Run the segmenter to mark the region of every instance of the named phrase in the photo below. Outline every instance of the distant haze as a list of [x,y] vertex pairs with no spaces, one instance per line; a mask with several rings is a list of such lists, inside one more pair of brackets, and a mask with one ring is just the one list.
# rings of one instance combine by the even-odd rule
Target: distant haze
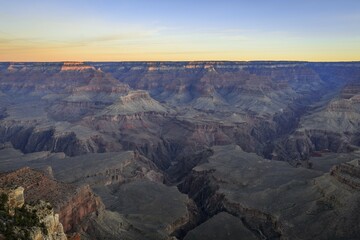
[[296,60],[319,61],[353,61],[360,60],[360,0],[256,0],[252,1],[234,0],[180,0],[65,0],[61,1],[37,0],[33,1],[19,0],[8,1],[0,0],[0,61],[63,61],[67,60],[92,61],[149,61],[206,60]]

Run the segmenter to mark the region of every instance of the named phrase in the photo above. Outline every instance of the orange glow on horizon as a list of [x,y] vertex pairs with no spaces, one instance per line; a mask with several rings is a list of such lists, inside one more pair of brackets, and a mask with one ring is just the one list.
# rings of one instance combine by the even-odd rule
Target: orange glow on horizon
[[132,51],[121,52],[114,49],[113,53],[106,53],[102,52],[102,49],[95,50],[77,49],[60,49],[62,50],[52,49],[32,51],[28,48],[26,51],[16,52],[0,53],[0,61],[5,62],[15,61],[20,62],[52,62],[75,61],[207,61],[215,60],[218,61],[248,61],[261,60],[278,61],[282,60],[293,61],[312,61],[316,62],[321,61],[327,62],[336,61],[360,61],[360,54],[355,51],[349,52],[329,52],[321,53],[305,51],[281,52],[275,53],[268,51],[264,51],[240,50],[236,51],[192,52],[187,51],[181,52],[156,52],[146,51],[142,52],[138,51],[130,52]]

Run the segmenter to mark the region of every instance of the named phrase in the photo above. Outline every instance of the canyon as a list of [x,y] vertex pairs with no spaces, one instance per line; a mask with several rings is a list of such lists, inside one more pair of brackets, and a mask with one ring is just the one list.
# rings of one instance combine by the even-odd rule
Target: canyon
[[0,62],[0,189],[10,185],[23,188],[25,204],[43,201],[50,203],[69,239],[316,239],[357,239],[359,230],[360,170],[360,62],[334,62],[330,63],[302,62],[231,62],[70,62],[36,63]]

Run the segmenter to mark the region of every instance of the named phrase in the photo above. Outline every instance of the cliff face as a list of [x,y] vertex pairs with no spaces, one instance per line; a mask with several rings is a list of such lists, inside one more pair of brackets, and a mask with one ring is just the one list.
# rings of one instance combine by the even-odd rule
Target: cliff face
[[[4,210],[9,212],[8,215],[1,214],[1,224],[0,239],[18,239],[41,240],[45,239],[48,240],[68,240],[64,232],[63,226],[59,221],[59,214],[55,214],[51,205],[41,200],[36,203],[28,204],[24,204],[24,188],[20,187],[14,188],[0,188],[2,196],[0,207],[2,211]],[[7,201],[4,201],[3,195],[7,197]]]
[[56,180],[50,179],[44,174],[38,171],[32,170],[29,168],[24,168],[16,171],[1,175],[0,178],[0,186],[3,187],[11,184],[12,185],[24,186],[25,201],[29,203],[43,200],[49,202],[59,214],[59,221],[63,224],[65,233],[66,232],[77,230],[84,218],[102,209],[102,204],[100,199],[96,196],[94,194],[88,186],[77,187],[73,185],[57,182]]
[[281,159],[288,159],[292,162],[301,162],[301,160],[308,160],[312,152],[317,151],[346,152],[350,152],[358,149],[359,145],[359,141],[358,134],[360,130],[360,103],[359,105],[360,89],[355,79],[346,83],[342,88],[338,89],[339,93],[331,97],[325,97],[320,102],[309,106],[310,110],[307,115],[303,116],[300,120],[298,125],[294,133],[288,136],[286,140],[282,142],[283,151],[277,151]]
[[44,226],[46,230],[40,229],[34,230],[31,235],[32,239],[37,240],[37,239],[60,240],[67,240],[67,237],[64,231],[62,223],[59,220],[59,214],[55,214],[50,204],[42,201],[39,202],[39,203],[34,206],[29,206],[28,209],[33,212],[35,211],[40,220],[40,223]]
[[85,186],[84,188],[78,189],[77,194],[66,203],[63,206],[59,207],[59,217],[64,227],[65,232],[74,231],[79,230],[79,225],[80,227],[82,222],[86,217],[90,217],[91,214],[98,214],[98,212],[103,210],[103,206],[101,201],[99,197],[95,196],[89,186]]
[[[179,231],[179,238],[189,232],[189,236],[203,228],[203,224],[208,224],[220,213],[226,213],[241,220],[245,227],[255,236],[259,239],[327,239],[332,238],[337,239],[341,238],[356,239],[359,216],[350,217],[350,211],[358,211],[359,191],[359,179],[360,173],[359,169],[358,154],[348,159],[357,158],[355,160],[332,167],[329,173],[324,174],[320,171],[293,167],[284,162],[264,160],[254,154],[244,152],[237,146],[213,147],[213,154],[203,163],[196,166],[178,187],[183,192],[193,199],[198,207],[197,221],[182,228],[183,232]],[[225,226],[231,223],[231,220],[221,223]],[[339,227],[334,229],[328,225]],[[302,229],[309,229],[305,233]],[[338,156],[337,161],[342,158]],[[323,159],[329,161],[327,157]]]

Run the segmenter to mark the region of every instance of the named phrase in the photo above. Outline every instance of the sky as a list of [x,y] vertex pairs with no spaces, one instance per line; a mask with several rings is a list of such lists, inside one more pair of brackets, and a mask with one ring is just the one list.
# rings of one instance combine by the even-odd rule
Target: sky
[[239,61],[262,60],[335,61],[360,61],[360,0],[197,0],[64,0],[60,1],[50,0],[0,0],[0,61],[185,61],[208,60],[228,60]]

